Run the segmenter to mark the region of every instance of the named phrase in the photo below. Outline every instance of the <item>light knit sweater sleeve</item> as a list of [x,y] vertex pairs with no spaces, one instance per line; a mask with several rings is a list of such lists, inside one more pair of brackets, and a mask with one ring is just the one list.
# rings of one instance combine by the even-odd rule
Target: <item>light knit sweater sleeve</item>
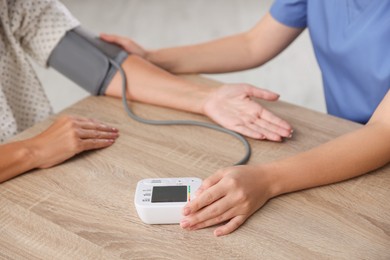
[[50,55],[53,50],[68,30],[71,30],[79,25],[78,19],[74,18],[67,8],[63,4],[56,0],[9,0],[9,12],[12,30],[16,39],[18,40],[25,52],[29,54],[36,62],[42,66],[47,66],[47,62]]

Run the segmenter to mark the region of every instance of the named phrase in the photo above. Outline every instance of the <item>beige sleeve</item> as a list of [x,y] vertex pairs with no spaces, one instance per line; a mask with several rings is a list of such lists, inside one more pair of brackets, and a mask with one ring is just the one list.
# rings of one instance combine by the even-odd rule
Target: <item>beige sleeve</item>
[[78,26],[79,24],[78,20],[74,18],[67,8],[63,4],[56,0],[15,0],[10,3],[9,10],[12,30],[15,37],[18,40],[25,52],[29,54],[36,62],[42,66],[47,66],[48,59],[52,51],[68,30],[70,30]]

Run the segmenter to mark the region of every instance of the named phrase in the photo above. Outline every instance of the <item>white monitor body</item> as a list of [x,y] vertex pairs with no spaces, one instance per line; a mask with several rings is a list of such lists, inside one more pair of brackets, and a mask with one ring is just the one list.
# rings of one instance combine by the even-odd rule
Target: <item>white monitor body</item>
[[183,178],[166,178],[144,179],[138,182],[137,184],[134,202],[138,215],[143,222],[149,224],[175,224],[179,223],[183,217],[182,212],[183,207],[195,197],[195,193],[201,185],[202,180],[198,178],[190,178],[187,177]]

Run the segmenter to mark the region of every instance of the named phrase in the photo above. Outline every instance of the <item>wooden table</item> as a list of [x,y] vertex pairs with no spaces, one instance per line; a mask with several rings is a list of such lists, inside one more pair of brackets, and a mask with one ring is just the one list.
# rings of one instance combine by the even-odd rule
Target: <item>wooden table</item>
[[[365,176],[341,183],[281,196],[270,201],[235,232],[225,237],[215,238],[212,233],[214,227],[191,232],[184,231],[177,225],[145,225],[138,218],[133,201],[137,181],[143,178],[158,177],[184,177],[195,176],[204,179],[218,169],[236,162],[243,155],[243,148],[240,142],[223,134],[202,128],[182,126],[159,127],[144,125],[133,121],[125,114],[120,100],[106,97],[90,97],[65,110],[63,113],[96,118],[120,129],[121,136],[111,148],[81,154],[59,166],[45,170],[35,170],[0,185],[0,258],[11,259],[152,259],[363,259],[390,259],[390,166],[385,167]],[[353,123],[282,102],[263,104],[291,123],[295,129],[294,138],[282,143],[250,140],[253,150],[251,165],[289,156],[318,145],[361,126]],[[205,117],[142,104],[132,104],[135,112],[144,117],[158,119],[194,119],[207,121]],[[46,128],[53,120],[51,119],[28,130],[15,138],[20,139],[36,134]],[[188,78],[212,85],[217,83],[195,77]]]

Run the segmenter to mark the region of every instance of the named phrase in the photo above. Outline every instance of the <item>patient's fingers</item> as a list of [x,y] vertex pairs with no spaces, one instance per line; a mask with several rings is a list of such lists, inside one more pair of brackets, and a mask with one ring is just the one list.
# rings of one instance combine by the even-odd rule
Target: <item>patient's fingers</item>
[[293,129],[291,125],[289,123],[273,114],[273,113],[265,109],[264,109],[261,114],[261,118],[262,118],[273,124],[285,129],[291,133]]

